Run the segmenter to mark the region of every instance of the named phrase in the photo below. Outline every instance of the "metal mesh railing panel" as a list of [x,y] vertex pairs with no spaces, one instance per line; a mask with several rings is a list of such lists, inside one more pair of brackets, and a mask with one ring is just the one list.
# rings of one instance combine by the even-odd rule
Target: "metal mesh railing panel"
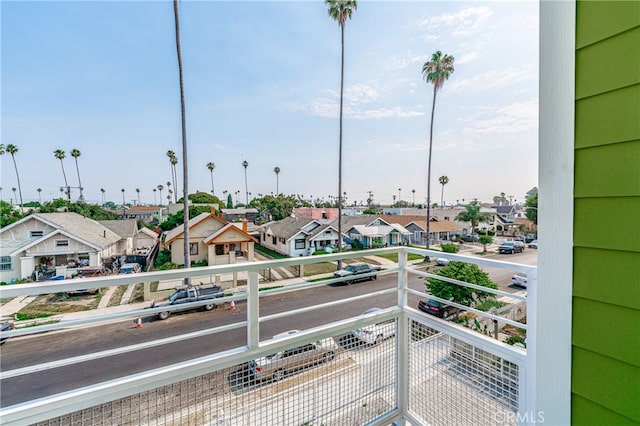
[[39,426],[94,425],[148,425],[152,426],[197,425],[347,425],[368,424],[397,408],[397,346],[395,336],[374,344],[367,344],[350,334],[333,337],[336,349],[332,359],[315,362],[297,369],[292,366],[280,380],[264,377],[258,380],[247,363],[201,376],[38,423]]
[[[518,366],[484,350],[428,327],[411,319],[409,326],[412,331],[412,337],[408,352],[408,408],[409,412],[425,424],[444,425],[479,424],[485,425],[500,424],[516,424],[519,399]],[[415,331],[423,330],[422,334]]]

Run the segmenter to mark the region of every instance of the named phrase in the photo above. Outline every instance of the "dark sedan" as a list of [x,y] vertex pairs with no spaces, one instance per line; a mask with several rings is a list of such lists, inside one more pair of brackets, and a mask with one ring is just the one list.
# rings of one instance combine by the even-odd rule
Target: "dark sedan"
[[14,329],[14,324],[11,322],[3,322],[0,327],[0,344],[4,343],[7,339],[7,338],[2,336],[5,331],[8,331]]
[[418,303],[418,308],[422,311],[440,318],[445,318],[458,311],[459,310],[455,306],[447,305],[435,300],[429,299],[425,301],[423,300]]

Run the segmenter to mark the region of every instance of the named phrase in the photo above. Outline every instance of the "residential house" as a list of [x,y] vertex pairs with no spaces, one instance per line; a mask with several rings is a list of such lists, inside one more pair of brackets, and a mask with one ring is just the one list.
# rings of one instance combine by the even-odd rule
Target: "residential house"
[[254,208],[231,208],[233,209],[221,208],[222,218],[228,222],[233,222],[245,220],[254,225],[258,219],[258,210]]
[[37,270],[55,271],[56,268],[81,265],[94,266],[102,266],[103,262],[114,256],[124,254],[122,250],[125,245],[120,235],[101,223],[75,213],[66,212],[62,213],[37,213],[27,216],[12,224],[0,229],[0,281],[8,282],[29,277]]
[[[359,215],[357,216],[346,216],[342,218],[342,224],[343,234],[350,239],[359,242],[363,247],[370,248],[400,245],[410,243],[411,232],[398,223],[394,221],[389,222],[374,215]],[[332,223],[337,229],[337,220]]]
[[134,249],[137,251],[143,249],[150,249],[157,244],[158,238],[159,237],[158,233],[146,227],[141,227],[136,233],[134,239]]
[[[417,215],[410,216],[408,215],[382,215],[378,217],[389,223],[396,223],[402,226],[411,233],[410,243],[418,245],[426,245],[426,217]],[[431,221],[430,228],[431,240],[440,241],[450,241],[454,235],[458,235],[464,230],[461,226],[448,220],[438,220],[434,218]]]
[[[160,222],[162,219],[162,207],[158,206],[150,206],[135,205],[131,206],[126,206],[124,210],[124,219],[134,219],[138,221],[148,224],[155,220]],[[122,209],[117,209],[113,212],[122,216],[123,211]]]
[[118,254],[131,254],[135,249],[135,238],[138,231],[137,220],[133,219],[126,219],[124,220],[103,220],[98,222],[108,228],[115,233],[119,235],[121,239],[118,243]]
[[[228,222],[216,214],[216,210],[212,208],[212,212],[204,212],[188,221],[190,260],[194,262],[206,261],[209,266],[221,264],[231,264],[242,258],[248,261],[254,261],[254,244],[257,240],[247,233],[247,220],[243,221],[240,227]],[[167,232],[162,246],[171,251],[171,261],[177,264],[184,264],[184,226],[181,225]]]
[[325,208],[322,207],[318,208],[293,208],[293,217],[300,219],[313,219],[323,221],[332,220],[337,219],[338,215],[338,208]]
[[324,249],[328,245],[336,245],[338,241],[338,233],[337,228],[329,224],[313,219],[298,219],[291,217],[279,221],[273,222],[263,225],[260,240],[261,245],[269,249],[284,255],[291,256],[304,256],[312,254],[315,251]]

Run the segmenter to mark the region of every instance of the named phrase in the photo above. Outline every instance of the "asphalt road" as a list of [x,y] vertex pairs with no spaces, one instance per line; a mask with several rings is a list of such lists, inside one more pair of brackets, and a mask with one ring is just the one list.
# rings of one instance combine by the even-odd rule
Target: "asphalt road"
[[[239,302],[235,311],[220,308],[207,312],[197,311],[173,315],[165,321],[145,317],[142,328],[138,328],[130,321],[11,339],[3,345],[0,360],[0,370],[5,371],[32,365],[173,336],[245,320],[245,303]],[[246,345],[246,332],[244,328],[130,353],[1,380],[0,406],[4,407],[88,385],[210,354]],[[331,301],[389,288],[395,288],[398,279],[394,273],[373,281],[368,281],[346,286],[332,286],[324,285],[310,289],[260,298],[260,315],[263,316],[306,306],[311,306]],[[394,306],[397,296],[393,294],[373,297],[354,303],[347,303],[294,316],[261,323],[261,339],[266,339],[278,333],[292,329],[307,329],[354,316],[373,306],[383,307]],[[491,268],[486,268],[494,281],[505,291],[515,291],[523,289],[509,286],[512,272]],[[527,249],[524,253],[512,255],[493,255],[497,259],[528,264],[535,264],[537,257],[536,251]],[[424,291],[423,279],[410,274],[410,288]],[[409,303],[413,306],[417,304],[419,297],[411,295]]]

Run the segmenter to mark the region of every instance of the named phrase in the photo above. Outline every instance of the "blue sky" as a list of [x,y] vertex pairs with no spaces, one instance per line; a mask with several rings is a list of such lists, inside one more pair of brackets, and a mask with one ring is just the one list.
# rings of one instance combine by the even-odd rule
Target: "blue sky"
[[[520,201],[531,187],[537,186],[538,2],[362,1],[345,28],[345,95],[343,188],[349,201],[366,199],[370,190],[376,202],[390,203],[399,190],[402,200],[423,202],[426,196],[426,171],[432,87],[422,80],[421,67],[437,49],[455,57],[455,72],[437,95],[432,172],[432,200],[440,201],[439,175],[449,176],[444,197],[448,202],[476,199],[488,201],[502,191]],[[64,164],[70,186],[79,186],[71,149],[80,149],[79,167],[86,200],[99,203],[103,187],[109,200],[121,201],[124,187],[127,203],[137,198],[136,187],[143,203],[154,203],[154,187],[171,179],[167,150],[175,151],[182,166],[178,78],[172,1],[95,1],[43,2],[4,0],[2,4],[2,144],[15,144],[24,200],[37,200],[39,187],[43,201],[59,196],[64,182],[60,163],[52,154],[58,148],[68,152]],[[215,162],[214,181],[216,196],[224,191],[245,193],[243,161],[248,161],[248,190],[254,196],[276,192],[275,166],[280,167],[279,192],[326,198],[337,193],[338,121],[340,70],[340,33],[322,1],[255,2],[181,1],[181,31],[186,90],[188,155],[190,191],[212,191],[207,162]],[[10,154],[2,155],[2,198],[8,201],[17,182]]]

